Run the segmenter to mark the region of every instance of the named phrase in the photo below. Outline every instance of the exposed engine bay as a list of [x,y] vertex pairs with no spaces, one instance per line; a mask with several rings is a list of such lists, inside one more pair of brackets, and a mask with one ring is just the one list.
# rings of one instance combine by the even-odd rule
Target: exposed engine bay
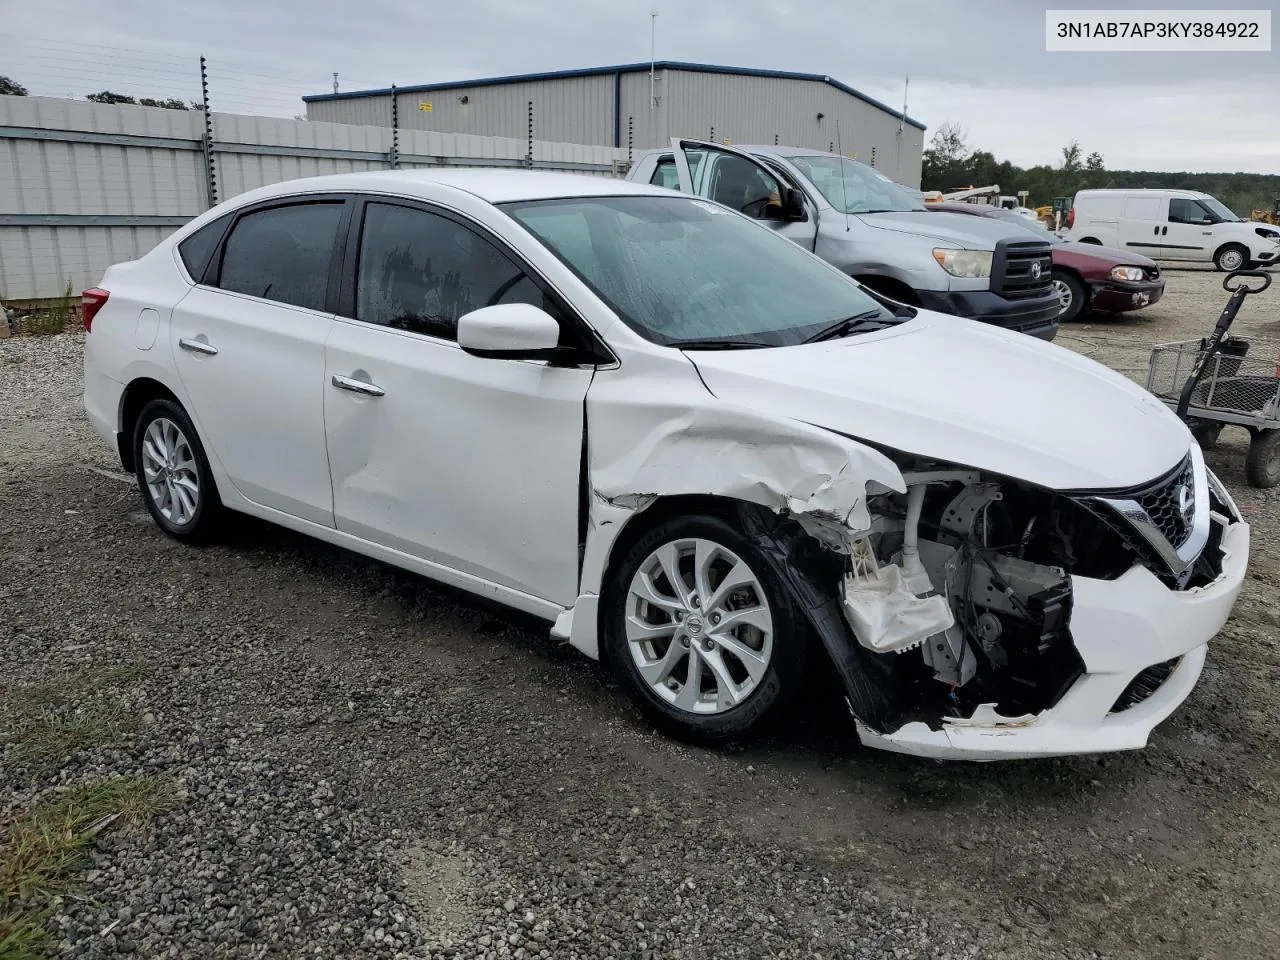
[[[1087,498],[1057,494],[1014,481],[947,466],[918,463],[903,472],[907,493],[883,492],[868,498],[871,527],[849,538],[847,553],[836,553],[810,536],[787,536],[784,525],[757,534],[776,545],[779,568],[789,568],[796,593],[810,607],[810,617],[846,683],[851,711],[871,728],[886,734],[913,720],[938,729],[946,720],[1029,718],[1054,706],[1086,670],[1071,636],[1072,574],[1106,580],[1116,579],[1137,564],[1145,564],[1176,590],[1212,582],[1222,567],[1218,523],[1199,561],[1178,578],[1157,569],[1121,520],[1089,506]],[[829,630],[851,632],[859,647],[846,651],[844,664]],[[834,604],[822,603],[832,581],[840,584]]]

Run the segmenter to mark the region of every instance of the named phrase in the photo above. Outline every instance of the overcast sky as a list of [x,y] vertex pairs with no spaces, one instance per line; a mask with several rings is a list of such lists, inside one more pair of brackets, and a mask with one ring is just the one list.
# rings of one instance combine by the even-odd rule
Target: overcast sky
[[1280,0],[1178,2],[1041,0],[600,0],[204,0],[179,5],[168,0],[0,0],[0,72],[28,86],[33,94],[80,97],[104,87],[136,95],[199,97],[196,57],[209,57],[215,110],[286,116],[302,112],[301,93],[329,91],[336,70],[343,89],[467,79],[496,75],[649,60],[649,9],[657,5],[657,58],[825,73],[899,108],[909,73],[909,113],[933,131],[949,120],[967,128],[969,144],[1020,164],[1057,163],[1063,143],[1077,137],[1086,153],[1098,150],[1112,169],[1217,170],[1280,173],[1280,50],[1264,53],[1046,53],[1045,9],[1250,8],[1276,10]]

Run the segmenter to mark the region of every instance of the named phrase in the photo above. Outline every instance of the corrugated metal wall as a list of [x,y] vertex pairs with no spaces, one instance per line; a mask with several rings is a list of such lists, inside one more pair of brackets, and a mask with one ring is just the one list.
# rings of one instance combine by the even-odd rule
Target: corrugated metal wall
[[[515,137],[526,135],[529,101],[534,103],[534,135],[554,141],[600,144],[632,145],[636,151],[666,144],[673,135],[707,138],[743,143],[780,143],[826,150],[839,140],[844,152],[870,163],[875,150],[875,166],[897,181],[919,187],[924,131],[905,123],[899,136],[899,118],[840,89],[817,81],[659,68],[655,77],[658,108],[650,109],[650,75],[645,71],[493,84],[398,95],[401,127]],[[392,100],[388,94],[308,102],[307,113],[312,119],[340,123],[389,124]],[[430,113],[418,108],[423,103],[431,103]],[[618,93],[615,128],[615,84]]]
[[[558,142],[603,145],[613,143],[613,111],[614,79],[609,75],[458,88],[427,93],[401,93],[397,95],[400,128],[520,138],[527,136],[530,100],[534,102],[534,138]],[[307,117],[317,121],[391,125],[391,96],[383,95],[350,100],[320,101],[308,104]]]
[[[97,282],[108,265],[142,255],[176,227],[208,208],[202,140],[205,119],[201,113],[124,105],[106,105],[46,98],[0,96],[0,298],[14,301],[61,296],[69,284],[74,292]],[[215,163],[220,201],[268,183],[321,174],[388,168],[394,133],[390,128],[214,114]],[[399,130],[401,168],[447,164],[523,166],[528,149],[527,139]],[[534,140],[533,164],[541,168],[611,175],[626,153],[607,147]]]
[[874,166],[892,179],[914,188],[920,185],[924,131],[904,122],[899,140],[899,118],[832,86],[813,81],[670,70],[658,72],[658,109],[648,110],[649,75],[635,73],[623,77],[622,100],[626,111],[636,111],[636,146],[663,145],[674,135],[741,144],[780,144],[824,150],[839,149],[865,163],[872,163],[874,149]]

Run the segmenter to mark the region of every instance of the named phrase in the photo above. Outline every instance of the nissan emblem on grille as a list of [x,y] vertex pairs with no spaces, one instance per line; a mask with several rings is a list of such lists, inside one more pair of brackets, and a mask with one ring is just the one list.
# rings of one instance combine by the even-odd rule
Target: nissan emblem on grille
[[1194,494],[1189,484],[1184,483],[1179,487],[1178,494],[1178,505],[1181,518],[1185,526],[1189,528],[1192,524],[1194,516]]

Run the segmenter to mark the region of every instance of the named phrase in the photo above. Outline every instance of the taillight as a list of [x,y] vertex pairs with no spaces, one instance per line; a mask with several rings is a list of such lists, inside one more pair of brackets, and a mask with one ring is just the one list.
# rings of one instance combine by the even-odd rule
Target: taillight
[[100,288],[92,288],[82,292],[81,302],[83,326],[86,332],[90,332],[94,318],[99,311],[106,303],[109,297],[109,292]]
[[1073,227],[1075,214],[1074,207],[1071,207],[1068,212],[1065,223],[1067,229],[1071,229]]

